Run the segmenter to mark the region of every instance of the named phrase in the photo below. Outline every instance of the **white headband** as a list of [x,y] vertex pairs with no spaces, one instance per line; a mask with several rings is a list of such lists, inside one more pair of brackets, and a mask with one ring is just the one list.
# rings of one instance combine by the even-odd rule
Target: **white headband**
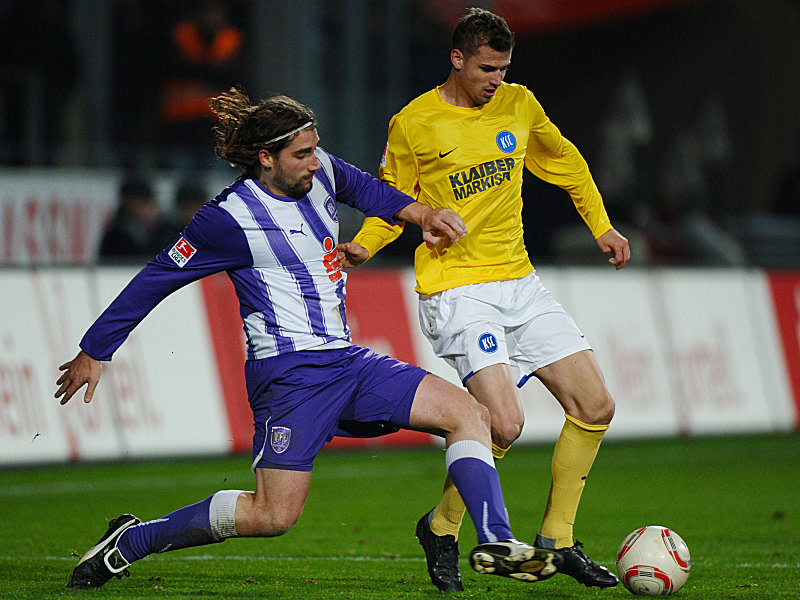
[[262,142],[258,142],[250,145],[253,146],[264,147],[288,137],[308,127],[313,125],[313,121],[310,121],[286,133],[269,140]]

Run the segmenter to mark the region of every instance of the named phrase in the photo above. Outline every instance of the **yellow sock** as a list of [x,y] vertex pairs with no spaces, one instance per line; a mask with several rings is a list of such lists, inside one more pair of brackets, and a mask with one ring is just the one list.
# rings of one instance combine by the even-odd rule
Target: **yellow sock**
[[502,459],[508,451],[508,448],[502,448],[493,443],[492,446],[492,451],[493,457],[497,460]]
[[[458,541],[459,532],[466,510],[464,503],[456,487],[448,476],[445,482],[443,493],[440,503],[435,509],[432,516],[430,526],[433,533],[438,536],[453,535]],[[492,443],[492,453],[495,459],[502,459],[508,451]]]
[[461,525],[466,509],[465,505],[456,487],[448,475],[445,482],[442,497],[439,504],[434,510],[431,520],[430,529],[436,536],[453,535],[457,541]]
[[565,414],[566,420],[555,447],[552,462],[552,481],[541,529],[540,536],[555,540],[555,549],[574,545],[573,527],[585,482],[599,449],[600,444],[608,425],[589,425]]

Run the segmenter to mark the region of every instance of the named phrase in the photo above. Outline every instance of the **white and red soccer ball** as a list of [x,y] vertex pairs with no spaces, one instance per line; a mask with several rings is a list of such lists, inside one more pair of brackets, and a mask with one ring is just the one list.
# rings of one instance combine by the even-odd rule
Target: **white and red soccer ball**
[[680,536],[666,527],[656,526],[645,526],[634,531],[625,537],[618,550],[616,560],[617,573],[626,588],[634,594],[650,596],[669,595],[679,590],[687,581],[691,565],[689,548]]

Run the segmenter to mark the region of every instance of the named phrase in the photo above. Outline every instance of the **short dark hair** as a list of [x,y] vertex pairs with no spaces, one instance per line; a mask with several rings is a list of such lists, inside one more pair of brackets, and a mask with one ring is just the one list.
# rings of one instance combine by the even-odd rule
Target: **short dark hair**
[[472,7],[467,12],[459,21],[454,31],[452,39],[452,49],[459,49],[467,59],[476,53],[481,46],[486,45],[498,52],[507,52],[513,49],[515,41],[514,35],[508,26],[504,18],[484,9]]

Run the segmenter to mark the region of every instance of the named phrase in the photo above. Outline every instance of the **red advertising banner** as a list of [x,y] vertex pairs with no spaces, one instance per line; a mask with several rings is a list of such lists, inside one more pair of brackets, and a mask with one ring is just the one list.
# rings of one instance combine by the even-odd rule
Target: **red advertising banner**
[[511,28],[520,34],[552,30],[561,30],[584,26],[600,24],[643,13],[689,3],[694,0],[599,0],[588,2],[584,0],[539,0],[535,2],[528,0],[496,0],[493,4],[493,10],[506,18]]
[[[403,286],[405,285],[401,271],[360,269],[349,273],[347,283],[347,317],[353,343],[366,347],[412,364],[418,364],[411,333],[419,326],[409,321]],[[387,446],[408,446],[431,445],[434,437],[422,433],[402,430],[386,436],[365,439],[349,438],[335,438],[329,446],[336,448]]]
[[[530,0],[495,0],[483,6],[504,17],[513,31],[518,35],[556,30],[564,30],[610,22],[630,16],[692,3],[698,0],[538,0],[534,2]],[[428,6],[436,14],[443,27],[451,30],[458,20],[472,4],[461,0],[433,0]]]
[[797,419],[795,425],[800,427],[800,272],[769,272],[768,276],[774,305],[776,318],[788,374],[795,402]]
[[223,272],[200,280],[205,306],[207,320],[215,354],[222,394],[232,437],[232,452],[246,452],[252,449],[253,419],[248,400],[244,376],[245,344],[243,326],[239,313],[239,304],[231,281]]

